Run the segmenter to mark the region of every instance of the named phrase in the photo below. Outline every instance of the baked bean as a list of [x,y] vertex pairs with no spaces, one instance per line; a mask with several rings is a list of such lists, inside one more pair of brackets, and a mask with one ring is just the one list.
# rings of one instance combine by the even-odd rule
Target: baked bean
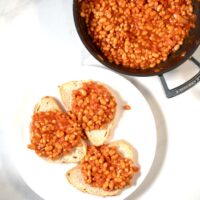
[[31,125],[31,143],[27,146],[36,152],[39,156],[46,157],[53,160],[57,159],[62,156],[68,154],[73,148],[79,144],[81,136],[83,135],[82,129],[81,129],[73,116],[73,114],[69,112],[70,113],[56,112],[49,111],[47,112],[38,112],[33,115]]
[[[138,172],[139,168],[130,160],[126,158],[125,158],[119,153],[115,147],[110,147],[107,145],[103,145],[98,147],[93,146],[89,146],[87,150],[87,153],[83,160],[82,160],[80,165],[82,174],[85,181],[87,183],[94,187],[98,187],[104,189],[102,190],[110,191],[118,189],[121,189],[130,184],[132,178],[133,178],[134,174]],[[118,155],[114,158],[112,157],[116,155]]]
[[123,109],[126,110],[131,110],[131,106],[127,104],[123,106]]
[[161,62],[166,60],[169,54],[178,50],[182,44],[190,29],[195,27],[196,16],[193,13],[192,0],[176,0],[178,1],[171,0],[165,1],[167,0],[80,0],[80,14],[85,20],[89,35],[90,35],[94,42],[100,49],[110,62],[113,62],[118,65],[121,64],[126,67],[135,68],[140,68],[145,69],[154,67]]
[[109,91],[103,85],[93,81],[88,81],[90,82],[83,83],[83,85],[80,89],[74,90],[72,96],[73,96],[72,101],[72,110],[75,115],[77,115],[78,122],[84,130],[88,131],[98,129],[102,129],[104,128],[106,124],[113,120],[116,110],[116,101],[115,99]]

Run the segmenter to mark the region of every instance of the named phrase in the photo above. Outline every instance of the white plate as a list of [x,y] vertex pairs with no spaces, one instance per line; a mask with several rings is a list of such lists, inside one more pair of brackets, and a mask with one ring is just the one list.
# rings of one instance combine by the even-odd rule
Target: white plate
[[[108,85],[114,91],[118,98],[118,103],[121,108],[126,103],[131,106],[131,110],[125,111],[121,109],[122,114],[119,119],[118,124],[115,129],[113,140],[123,139],[129,142],[137,149],[138,155],[138,160],[141,167],[141,173],[137,180],[136,184],[125,190],[119,196],[109,197],[105,198],[108,200],[111,199],[120,200],[124,199],[134,192],[144,180],[152,164],[154,158],[156,146],[156,131],[154,119],[151,111],[147,103],[144,98],[134,85],[121,76],[109,70],[97,67],[86,67],[84,66],[74,71],[51,75],[47,75],[42,78],[38,78],[34,83],[27,83],[26,89],[22,98],[21,105],[17,114],[15,124],[17,129],[13,133],[13,154],[17,168],[22,177],[29,187],[45,200],[65,200],[72,196],[74,200],[81,199],[93,200],[94,196],[79,191],[73,187],[66,181],[65,176],[66,171],[74,166],[74,164],[55,164],[49,163],[41,159],[32,151],[27,148],[27,144],[29,143],[29,126],[34,106],[40,99],[42,97],[48,95],[60,98],[57,86],[65,82],[73,80],[86,80],[88,79],[102,82]],[[95,197],[95,199],[102,199],[102,197]]]

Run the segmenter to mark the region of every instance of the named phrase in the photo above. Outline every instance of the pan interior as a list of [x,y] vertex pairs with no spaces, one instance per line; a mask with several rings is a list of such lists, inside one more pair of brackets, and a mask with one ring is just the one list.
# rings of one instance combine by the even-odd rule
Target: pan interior
[[74,0],[73,5],[73,12],[75,24],[78,33],[83,43],[90,53],[100,62],[107,67],[111,69],[119,72],[124,74],[138,76],[149,76],[162,74],[171,70],[177,67],[186,61],[194,52],[197,48],[200,43],[200,1],[193,0],[193,4],[194,12],[195,13],[197,17],[196,22],[196,26],[195,28],[190,30],[189,34],[186,39],[185,39],[183,44],[178,51],[169,55],[167,60],[164,62],[162,62],[158,65],[156,67],[143,70],[144,69],[136,69],[125,67],[121,65],[117,65],[114,63],[109,62],[108,60],[103,54],[100,50],[92,41],[91,37],[88,35],[86,26],[84,20],[80,15],[80,5],[79,0]]

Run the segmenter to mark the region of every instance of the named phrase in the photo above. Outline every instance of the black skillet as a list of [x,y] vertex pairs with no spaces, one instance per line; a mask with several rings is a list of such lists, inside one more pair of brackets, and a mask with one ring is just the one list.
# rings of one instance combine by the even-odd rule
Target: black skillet
[[145,70],[134,69],[125,67],[111,63],[108,60],[92,41],[91,37],[87,33],[86,25],[85,25],[84,20],[80,15],[79,9],[80,7],[80,0],[73,0],[73,12],[75,24],[78,33],[83,43],[90,53],[100,62],[105,66],[113,70],[127,75],[134,76],[144,76],[142,77],[149,76],[158,75],[160,78],[167,97],[170,98],[182,93],[190,88],[200,81],[200,71],[192,78],[176,88],[170,89],[168,87],[164,77],[164,73],[168,72],[174,69],[179,66],[187,60],[189,60],[200,68],[200,64],[192,55],[199,45],[200,43],[200,0],[193,0],[193,4],[194,12],[197,16],[196,27],[190,31],[188,36],[179,50],[174,53],[170,54],[166,61],[161,63],[154,68],[152,68]]

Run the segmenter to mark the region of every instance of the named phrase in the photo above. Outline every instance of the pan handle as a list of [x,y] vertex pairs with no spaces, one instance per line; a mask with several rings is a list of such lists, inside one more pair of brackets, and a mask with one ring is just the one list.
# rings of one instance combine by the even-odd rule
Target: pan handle
[[[164,74],[160,75],[159,76],[164,89],[165,93],[168,98],[174,97],[184,92],[195,85],[196,84],[200,81],[200,70],[196,75],[189,80],[184,83],[181,85],[175,88],[171,89],[169,89],[165,79],[163,75]],[[195,59],[194,57],[190,57],[189,61],[190,60],[191,61],[200,68],[200,62]]]

